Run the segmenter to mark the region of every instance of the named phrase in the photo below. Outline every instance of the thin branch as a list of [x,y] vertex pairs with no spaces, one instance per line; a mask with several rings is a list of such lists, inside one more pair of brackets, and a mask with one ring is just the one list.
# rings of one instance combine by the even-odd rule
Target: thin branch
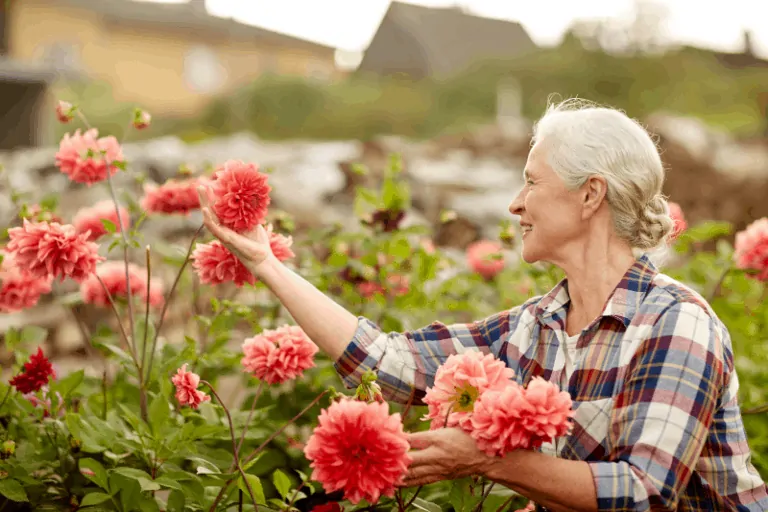
[[244,464],[247,464],[251,460],[266,446],[274,439],[284,431],[287,426],[291,424],[304,414],[329,392],[325,390],[318,395],[314,400],[288,422],[275,432],[268,438],[245,459]]
[[101,285],[108,299],[116,318],[121,332],[128,346],[130,354],[138,370],[139,364],[135,353],[132,349],[132,347],[129,342],[128,334],[127,334],[121,318],[118,311],[110,292],[101,278],[98,274],[94,273],[94,275]]
[[227,416],[230,431],[233,450],[234,463],[236,467],[241,475],[252,500],[255,510],[258,511],[258,506],[256,498],[244,471],[240,463],[240,460],[237,449],[237,443],[232,419],[229,411],[216,392],[214,388],[209,382],[202,380],[200,383],[208,386],[212,394],[217,400],[224,410]]
[[[124,270],[126,280],[129,321],[129,330],[131,335],[128,344],[132,347],[134,360],[138,367],[138,361],[136,355],[135,347],[133,347],[134,337],[134,315],[133,310],[131,285],[129,267],[129,262],[128,247],[129,243],[126,231],[120,212],[120,208],[113,183],[111,169],[113,163],[103,154],[106,167],[106,175],[109,192],[114,205],[120,231],[123,242]],[[83,122],[88,130],[92,128],[82,112],[77,108],[77,114]]]
[[263,381],[260,381],[254,398],[252,404],[249,415],[243,428],[243,433],[242,431],[241,437],[236,449],[238,453],[239,453],[245,438],[258,401],[260,397],[261,393],[263,389]]
[[201,225],[195,233],[191,241],[184,261],[176,277],[168,294],[165,298],[164,303],[156,329],[149,356],[149,361],[146,373],[145,374],[147,379],[149,379],[153,365],[157,342],[165,319],[166,313],[174,292],[180,280],[182,274],[185,268],[188,263],[197,238],[205,225]]

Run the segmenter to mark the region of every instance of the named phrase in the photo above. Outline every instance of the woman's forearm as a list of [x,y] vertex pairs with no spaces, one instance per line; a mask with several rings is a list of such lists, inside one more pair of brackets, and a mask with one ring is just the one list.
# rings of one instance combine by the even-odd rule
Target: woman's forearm
[[592,473],[588,463],[581,461],[574,461],[556,458],[532,451],[518,450],[510,453],[505,457],[492,459],[485,473],[485,477],[517,491],[541,505],[553,511],[597,511],[597,500]]
[[259,278],[276,296],[296,322],[317,345],[324,352],[335,361],[340,357],[355,333],[357,326],[357,317],[332,300],[303,278],[275,259],[271,258],[261,264],[255,273]]

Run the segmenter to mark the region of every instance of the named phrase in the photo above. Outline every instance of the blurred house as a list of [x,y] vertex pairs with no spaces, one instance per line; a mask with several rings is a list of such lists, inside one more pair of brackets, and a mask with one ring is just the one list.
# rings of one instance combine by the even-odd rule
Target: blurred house
[[154,115],[181,117],[198,112],[214,95],[225,93],[266,73],[296,75],[332,81],[340,75],[335,65],[333,48],[227,19],[208,15],[204,0],[194,0],[181,4],[146,3],[123,0],[2,0],[9,9],[0,18],[7,56],[17,62],[54,70],[58,77],[101,80],[111,84],[115,101],[133,103],[149,110]]
[[432,8],[392,1],[358,68],[359,73],[386,76],[408,76],[414,80],[428,77],[441,79],[464,71],[474,64],[488,59],[509,59],[533,50],[537,47],[520,23],[496,19],[480,17],[466,12],[459,8]]

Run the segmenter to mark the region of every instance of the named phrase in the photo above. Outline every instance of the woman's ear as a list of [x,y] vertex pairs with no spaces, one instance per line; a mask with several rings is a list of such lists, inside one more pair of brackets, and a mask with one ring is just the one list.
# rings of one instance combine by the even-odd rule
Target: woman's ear
[[607,193],[607,181],[601,176],[594,175],[589,177],[582,188],[583,210],[583,219],[587,219],[594,215],[603,203]]

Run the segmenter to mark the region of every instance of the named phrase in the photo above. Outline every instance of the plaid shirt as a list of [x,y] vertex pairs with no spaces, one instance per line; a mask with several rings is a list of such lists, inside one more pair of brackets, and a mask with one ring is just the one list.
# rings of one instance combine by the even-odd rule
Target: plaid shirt
[[[752,463],[738,403],[738,385],[729,333],[703,298],[691,289],[659,272],[644,255],[629,269],[605,305],[603,313],[582,331],[577,346],[576,366],[567,386],[576,412],[574,428],[560,448],[560,457],[589,462],[596,489],[599,510],[768,511],[768,492]],[[363,371],[375,369],[386,399],[402,403],[412,398],[419,405],[427,387],[432,386],[436,369],[452,354],[475,350],[494,354],[514,370],[518,383],[525,385],[536,375],[559,384],[564,367],[565,326],[569,297],[565,279],[546,295],[531,299],[519,306],[474,323],[449,325],[436,322],[417,330],[401,333],[383,333],[374,323],[361,316],[355,336],[334,366],[349,388],[358,385]]]

